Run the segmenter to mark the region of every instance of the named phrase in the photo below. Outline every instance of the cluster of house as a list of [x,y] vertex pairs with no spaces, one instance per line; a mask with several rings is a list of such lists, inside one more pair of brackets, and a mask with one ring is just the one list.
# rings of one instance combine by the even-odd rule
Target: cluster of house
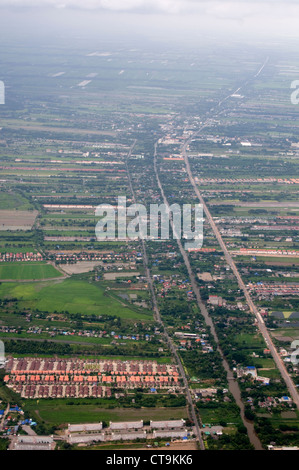
[[283,249],[284,250],[266,249],[245,248],[241,248],[237,251],[233,251],[232,253],[240,255],[248,255],[253,256],[260,255],[258,256],[271,255],[278,255],[295,256],[299,256],[299,251]]
[[156,362],[142,361],[105,361],[95,360],[86,362],[81,360],[34,359],[30,358],[18,359],[10,358],[6,365],[7,373],[4,378],[5,384],[25,398],[68,397],[110,397],[112,388],[123,388],[132,389],[140,387],[146,387],[152,391],[158,389],[173,388],[180,389],[180,377],[176,366],[160,364]]
[[130,252],[119,253],[111,252],[102,251],[104,252],[65,252],[50,252],[48,256],[49,258],[54,260],[59,263],[65,262],[70,263],[76,263],[80,261],[87,261],[122,262],[126,261],[131,262],[135,262],[137,258],[141,260],[142,254],[138,252],[134,250]]
[[[97,397],[111,397],[112,392],[110,388],[97,385],[91,387],[88,385],[71,385],[69,381],[67,385],[42,385],[48,381],[55,380],[55,377],[49,376],[44,377],[36,376],[30,376],[28,380],[37,380],[37,384],[31,384],[24,385],[21,383],[17,384],[16,382],[12,388],[24,398],[59,398],[72,397],[76,398]],[[17,377],[17,380],[26,381],[26,376]],[[11,385],[9,380],[7,385]]]
[[231,237],[239,237],[243,236],[245,237],[249,235],[245,233],[244,233],[239,229],[234,228],[224,229],[226,228],[222,228],[220,229],[219,230],[220,234],[224,236]]
[[[193,393],[196,400],[202,401],[206,401],[206,402],[210,401],[214,398],[216,398],[218,391],[221,391],[224,395],[228,393],[228,389],[225,388],[219,389],[215,387],[209,387],[207,388],[197,388],[192,390]],[[224,401],[230,401],[230,397],[224,397]]]
[[[282,398],[277,397],[273,397],[269,396],[270,397],[265,397],[264,400],[259,400],[258,403],[258,407],[261,408],[267,408],[265,409],[271,410],[271,408],[275,408],[281,405],[282,404],[292,404],[292,401],[290,397],[286,396],[280,397]],[[251,406],[253,403],[253,398],[249,397],[248,396],[247,401]]]
[[28,252],[24,253],[11,253],[5,252],[7,253],[0,253],[0,262],[15,261],[39,261],[43,260],[43,256],[39,253]]
[[154,275],[153,278],[154,282],[160,283],[161,285],[161,289],[158,295],[162,298],[166,297],[169,292],[174,288],[178,288],[178,289],[186,291],[187,295],[188,299],[189,298],[193,297],[193,293],[190,281],[185,279],[183,279],[178,275],[168,276],[168,277],[161,275]]
[[[28,328],[17,327],[5,325],[1,325],[0,328],[0,333],[15,333],[24,332],[35,335],[47,334],[51,337],[60,336],[73,336],[101,338],[111,338],[113,342],[113,340],[124,340],[143,341],[141,340],[150,341],[154,339],[154,335],[146,334],[116,334],[114,331],[108,332],[105,330],[95,331],[97,330],[78,330],[58,329],[55,327],[51,328],[47,327],[45,329],[38,327],[33,326]],[[31,314],[26,314],[26,320],[29,321],[31,320]],[[53,315],[51,318],[55,317]]]
[[299,295],[299,284],[295,283],[287,283],[289,284],[281,283],[280,284],[276,283],[258,282],[256,283],[249,283],[248,286],[250,292],[254,292],[257,294],[265,297],[274,296]]
[[11,261],[32,261],[53,260],[59,263],[65,262],[70,264],[72,263],[76,263],[80,261],[99,261],[122,262],[126,261],[135,263],[137,259],[142,259],[142,254],[134,250],[131,252],[118,253],[110,252],[87,252],[89,253],[82,252],[78,253],[74,252],[66,253],[68,252],[49,252],[45,257],[40,253],[26,252],[22,253],[22,252],[15,253],[9,252],[4,252],[0,253],[0,262]]
[[289,184],[299,184],[299,179],[297,178],[283,178],[285,179],[279,178],[270,177],[266,178],[197,178],[197,181],[202,184],[217,183],[221,184],[226,183],[234,184],[251,183],[273,183],[273,182]]
[[193,345],[198,346],[196,345],[200,345],[201,347],[202,352],[205,353],[213,352],[213,347],[209,344],[208,339],[208,335],[204,333],[201,334],[199,333],[177,332],[173,333],[177,339],[178,338],[181,348],[192,348]]
[[252,225],[254,226],[250,227],[250,230],[257,231],[269,231],[273,230],[280,231],[290,230],[294,230],[298,231],[299,227],[295,225],[290,225],[282,224],[284,225],[279,225],[275,222],[271,221],[271,225]]
[[18,422],[18,416],[25,414],[22,409],[18,405],[14,405],[8,406],[1,401],[0,402],[0,431],[7,435],[7,436],[16,434],[19,428],[19,424],[24,423],[22,424],[26,424],[30,420],[22,421]]
[[270,383],[270,378],[266,377],[262,377],[258,375],[256,367],[252,366],[248,366],[244,368],[242,367],[240,367],[236,369],[238,379],[240,377],[247,376],[249,376],[248,375],[253,377],[253,379],[263,384],[264,385],[269,385]]

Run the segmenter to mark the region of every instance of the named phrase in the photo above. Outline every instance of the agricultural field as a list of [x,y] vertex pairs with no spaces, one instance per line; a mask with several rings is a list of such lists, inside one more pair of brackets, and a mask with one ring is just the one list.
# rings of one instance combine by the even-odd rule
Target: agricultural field
[[0,211],[5,210],[7,211],[15,209],[21,211],[32,210],[34,207],[25,197],[20,194],[12,193],[14,192],[9,192],[1,191],[0,194]]
[[235,405],[229,404],[222,405],[217,407],[215,406],[206,406],[198,404],[197,406],[202,420],[202,423],[206,425],[218,425],[224,422],[231,426],[237,426],[241,424],[240,416],[237,409]]
[[0,263],[0,281],[9,280],[40,280],[50,278],[58,278],[64,275],[53,266],[49,264],[37,262],[29,263],[22,263]]
[[18,284],[14,283],[2,283],[0,286],[0,298],[7,299],[14,298],[18,299],[18,304],[20,309],[27,309],[51,312],[67,312],[75,314],[78,313],[82,315],[106,315],[114,316],[126,319],[152,320],[152,316],[150,312],[145,312],[136,308],[131,308],[121,302],[113,298],[102,288],[96,284],[78,280],[70,279],[66,279],[61,281],[51,282]]
[[[51,400],[41,399],[38,404],[34,401],[28,400],[26,404],[26,409],[44,421],[49,425],[60,425],[70,423],[74,424],[79,423],[94,423],[102,421],[131,421],[133,415],[135,420],[153,420],[158,419],[165,420],[174,418],[179,419],[185,419],[187,414],[186,407],[170,408],[144,408],[140,409],[134,408],[120,408],[115,400],[107,400],[104,408],[105,399],[102,405],[96,399],[85,399],[85,404],[80,403],[76,404],[70,400],[57,399]],[[95,404],[91,404],[94,400]],[[113,405],[116,408],[112,409]]]
[[0,230],[4,231],[11,230],[31,230],[38,214],[36,210],[29,211],[19,210],[0,210]]

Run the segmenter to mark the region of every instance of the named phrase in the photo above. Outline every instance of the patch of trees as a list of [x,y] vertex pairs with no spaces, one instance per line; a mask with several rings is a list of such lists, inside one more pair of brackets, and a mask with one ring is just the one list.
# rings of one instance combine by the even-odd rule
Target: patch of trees
[[221,379],[226,380],[226,375],[224,371],[220,354],[217,352],[212,352],[205,354],[200,351],[196,349],[194,350],[184,351],[180,351],[183,361],[189,372],[189,376],[193,375],[202,379],[209,379],[213,378],[216,379],[220,378]]
[[259,418],[256,420],[255,429],[258,434],[261,441],[265,447],[271,443],[275,443],[278,446],[283,446],[298,445],[298,432],[292,432],[284,433],[282,429],[275,429],[272,424],[270,419],[266,418]]

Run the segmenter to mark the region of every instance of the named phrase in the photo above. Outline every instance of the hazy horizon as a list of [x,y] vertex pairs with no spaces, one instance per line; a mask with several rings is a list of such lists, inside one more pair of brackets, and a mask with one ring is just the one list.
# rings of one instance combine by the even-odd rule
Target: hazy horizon
[[264,44],[294,40],[295,44],[299,38],[298,24],[299,10],[298,2],[290,0],[284,2],[275,0],[269,1],[252,2],[248,0],[230,1],[226,0],[209,2],[202,0],[198,1],[192,0],[124,0],[87,0],[82,6],[80,0],[39,0],[0,0],[0,24],[2,41],[8,38],[43,38],[52,36],[58,39],[65,37],[86,38],[103,37],[117,41],[123,38],[142,39],[153,42],[162,41],[166,43],[196,44],[208,40],[240,42],[244,40]]

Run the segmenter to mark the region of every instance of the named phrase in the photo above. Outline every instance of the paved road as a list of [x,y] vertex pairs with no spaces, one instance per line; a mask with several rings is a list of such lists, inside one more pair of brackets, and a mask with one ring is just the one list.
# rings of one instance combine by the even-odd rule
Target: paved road
[[25,432],[29,435],[32,436],[36,436],[37,434],[31,426],[27,425],[23,425],[22,427]]
[[4,427],[4,423],[7,415],[8,415],[10,407],[10,403],[8,403],[5,411],[3,416],[1,420],[0,427],[0,431],[2,431]]
[[[276,364],[279,369],[294,402],[299,410],[299,397],[298,392],[288,372],[273,343],[262,317],[254,304],[235,264],[227,248],[215,223],[194,179],[190,166],[187,153],[187,148],[192,139],[198,135],[204,128],[210,125],[212,117],[218,117],[223,113],[220,106],[232,95],[230,94],[219,102],[216,107],[211,109],[206,120],[196,132],[189,137],[182,147],[182,154],[184,159],[188,177],[200,202],[202,205],[211,227],[224,253],[227,263],[231,268],[237,279],[238,283],[244,294],[251,311],[255,316],[257,325],[262,334]],[[193,290],[196,296],[198,304],[207,324],[211,327],[211,331],[218,345],[218,339],[212,321],[209,316],[205,306],[201,300],[199,290],[186,253],[182,246],[180,240],[177,240],[182,255],[189,274]],[[241,409],[241,416],[246,427],[250,438],[256,449],[262,449],[261,444],[258,438],[253,433],[251,427],[244,418],[244,407],[242,403],[239,388],[235,390],[235,398]],[[156,157],[157,144],[156,143],[154,155],[154,168],[158,184],[160,190],[165,204],[168,204],[162,187],[157,170]],[[227,374],[228,380],[232,380],[232,375],[220,349],[219,350],[223,359],[223,363]],[[253,78],[258,77],[268,62],[269,56],[265,61]],[[253,79],[249,79],[244,83],[233,93],[237,93],[249,83]]]
[[[187,148],[192,139],[201,132],[202,129],[208,125],[209,119],[207,120],[196,133],[191,136],[184,144],[182,148],[182,152],[188,176],[200,203],[202,204],[205,213],[212,229],[224,253],[227,263],[231,268],[237,279],[238,283],[244,294],[250,309],[256,318],[257,325],[266,342],[267,346],[270,350],[273,358],[286,384],[293,401],[299,410],[299,396],[298,391],[293,382],[284,364],[275,347],[262,317],[254,304],[235,264],[228,250],[205,202],[194,179],[190,166],[187,152]],[[255,77],[259,75],[266,64],[268,60],[268,57],[263,66]],[[219,105],[223,103],[223,99],[219,104]],[[244,86],[249,82],[247,81]]]
[[[212,334],[217,345],[217,349],[222,359],[222,363],[227,375],[227,379],[229,384],[229,389],[240,409],[240,415],[244,425],[246,427],[249,439],[255,450],[263,450],[262,445],[254,430],[254,424],[245,419],[245,408],[241,396],[241,392],[238,384],[234,377],[227,361],[219,345],[219,340],[212,320],[204,303],[201,298],[199,287],[191,266],[188,255],[185,250],[179,237],[176,236],[179,249],[187,269],[193,291],[195,295],[199,309],[204,318],[205,322],[210,328]],[[156,143],[154,154],[154,169],[158,185],[165,205],[169,205],[161,183],[157,167],[157,145]],[[169,220],[174,231],[174,225],[172,219]],[[202,434],[203,430],[199,429],[200,434]]]
[[[167,344],[171,352],[177,363],[181,377],[182,377],[184,385],[184,389],[194,425],[201,450],[205,450],[205,448],[199,421],[197,415],[189,387],[187,376],[180,358],[177,352],[176,347],[164,326],[160,313],[154,288],[151,274],[148,265],[148,259],[145,241],[141,239],[141,243],[143,255],[143,260],[148,284],[151,294],[155,320],[160,324]],[[128,161],[136,144],[136,140],[135,140],[126,158],[126,169],[129,181],[129,185],[133,200],[136,204],[136,199],[131,176],[128,166]]]

